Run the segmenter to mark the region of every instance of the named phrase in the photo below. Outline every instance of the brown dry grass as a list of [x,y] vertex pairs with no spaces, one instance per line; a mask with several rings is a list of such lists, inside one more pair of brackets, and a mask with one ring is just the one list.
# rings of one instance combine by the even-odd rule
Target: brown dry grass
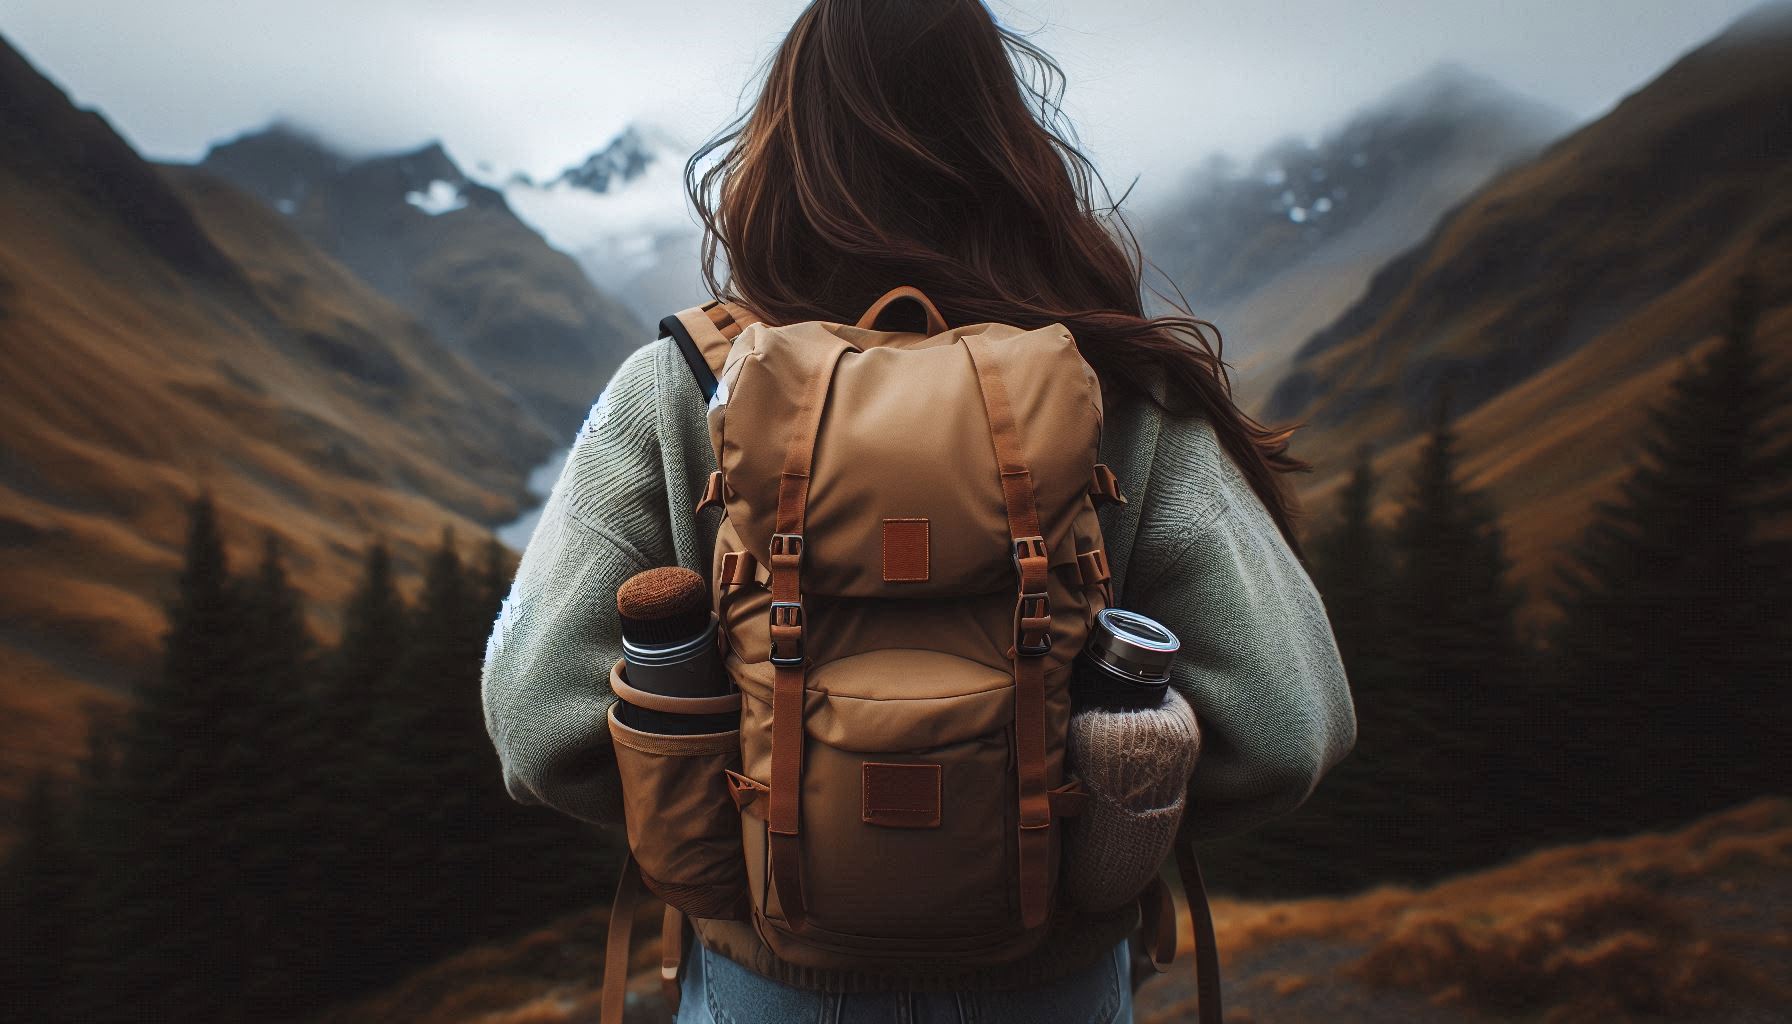
[[[417,1024],[565,1024],[597,1020],[607,910],[594,909],[572,914],[515,942],[477,947],[417,973],[379,996],[320,1015],[315,1024],[383,1024],[400,1020]],[[656,1021],[659,994],[658,904],[637,915],[631,958],[634,974],[629,987],[639,1000],[629,1021]]]
[[[1416,1006],[1426,1021],[1529,1020],[1565,1024],[1635,1020],[1727,1020],[1768,1011],[1792,998],[1785,981],[1792,958],[1792,800],[1762,799],[1674,831],[1545,850],[1506,865],[1418,890],[1388,887],[1345,898],[1252,903],[1221,899],[1214,902],[1231,1021],[1380,1022],[1413,1019]],[[606,914],[591,909],[512,942],[480,947],[428,968],[375,998],[325,1015],[318,1024],[357,1024],[401,1020],[432,1024],[563,1024],[594,1019]],[[1145,1024],[1173,1024],[1196,1019],[1186,959],[1142,992],[1136,1018]],[[638,919],[631,991],[639,997],[632,1020],[658,1020],[656,914],[650,907]]]
[[[1388,887],[1346,898],[1269,903],[1215,902],[1214,910],[1229,992],[1238,993],[1242,1008],[1272,1006],[1301,995],[1328,1000],[1338,1021],[1377,1020],[1376,998],[1397,993],[1422,998],[1447,1019],[1520,1017],[1558,1024],[1639,1019],[1719,1019],[1792,1001],[1792,887],[1792,800],[1762,799],[1669,833],[1655,833],[1543,851],[1500,867],[1418,890]],[[1290,949],[1349,949],[1350,955],[1328,977],[1286,967]],[[1142,1013],[1140,1019],[1167,1023],[1191,1018],[1192,1001],[1173,999]]]

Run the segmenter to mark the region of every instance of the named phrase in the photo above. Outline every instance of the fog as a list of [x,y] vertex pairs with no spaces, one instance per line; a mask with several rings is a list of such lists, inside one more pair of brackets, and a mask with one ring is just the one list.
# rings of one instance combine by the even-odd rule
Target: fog
[[[582,158],[631,120],[650,119],[693,144],[726,122],[752,96],[747,84],[803,4],[789,0],[713,0],[631,5],[565,0],[502,5],[464,0],[192,0],[180,3],[139,0],[0,0],[0,30],[83,105],[98,106],[141,151],[162,159],[196,160],[211,143],[283,116],[353,151],[385,151],[439,137],[462,164],[494,174],[551,175]],[[1457,61],[1581,119],[1595,116],[1752,5],[1742,0],[1450,0],[1390,0],[1369,4],[1292,0],[1264,3],[1173,0],[1033,1],[990,5],[999,20],[1031,36],[1059,59],[1070,78],[1065,107],[1114,192],[1141,175],[1135,201],[1160,191],[1202,156],[1217,151],[1244,159],[1284,135],[1312,135],[1441,60]]]

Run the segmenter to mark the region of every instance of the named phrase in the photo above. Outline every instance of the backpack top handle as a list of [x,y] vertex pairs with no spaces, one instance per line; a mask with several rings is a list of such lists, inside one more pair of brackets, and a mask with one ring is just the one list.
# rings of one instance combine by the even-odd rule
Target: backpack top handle
[[904,285],[891,290],[874,302],[859,319],[854,326],[863,329],[873,329],[878,319],[890,304],[902,299],[909,299],[915,302],[924,310],[927,320],[927,330],[929,334],[938,334],[946,332],[948,328],[938,309],[917,287]]

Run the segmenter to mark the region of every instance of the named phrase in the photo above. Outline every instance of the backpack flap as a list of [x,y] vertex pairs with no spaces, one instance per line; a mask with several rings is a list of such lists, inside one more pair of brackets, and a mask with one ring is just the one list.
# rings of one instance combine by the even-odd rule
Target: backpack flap
[[711,413],[711,434],[729,491],[728,516],[751,555],[767,561],[788,435],[800,389],[786,382],[811,380],[839,352],[816,441],[808,491],[804,591],[827,597],[887,597],[896,583],[904,598],[1013,590],[1013,552],[989,539],[1007,535],[1005,480],[994,451],[971,348],[996,365],[1015,419],[1027,427],[1018,433],[1034,491],[1050,565],[1073,565],[1078,553],[1074,530],[1097,456],[1101,424],[1100,389],[1066,329],[1058,325],[1032,330],[990,323],[930,336],[882,333],[819,321],[769,329],[757,324],[740,334],[726,372],[727,386]]

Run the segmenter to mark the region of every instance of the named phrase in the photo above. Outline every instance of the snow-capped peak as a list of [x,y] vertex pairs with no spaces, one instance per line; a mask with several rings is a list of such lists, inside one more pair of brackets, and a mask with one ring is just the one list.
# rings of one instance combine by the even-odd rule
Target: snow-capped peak
[[690,147],[657,126],[631,123],[581,163],[542,185],[521,174],[513,174],[500,186],[511,209],[561,251],[571,253],[598,286],[618,297],[648,323],[655,323],[667,311],[687,305],[701,292],[696,277],[699,232],[685,195],[683,174]]
[[608,194],[644,176],[657,164],[665,164],[679,148],[671,138],[658,129],[631,122],[601,149],[593,153],[580,164],[567,169],[552,182],[550,186],[563,184],[600,194]]

